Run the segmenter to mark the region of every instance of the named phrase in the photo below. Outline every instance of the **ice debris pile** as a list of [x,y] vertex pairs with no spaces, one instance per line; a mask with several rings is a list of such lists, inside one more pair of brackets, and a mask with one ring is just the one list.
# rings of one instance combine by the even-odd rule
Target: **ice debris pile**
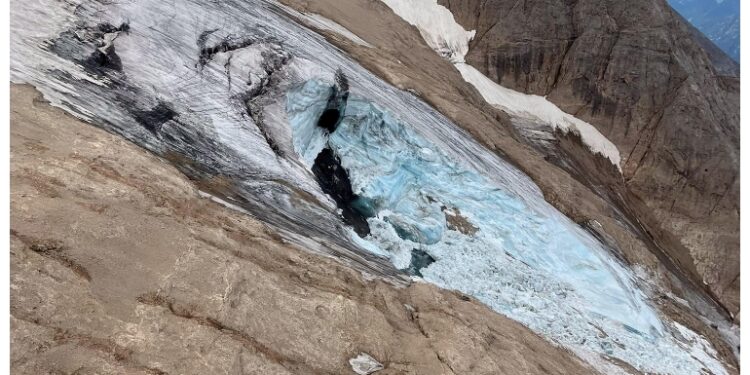
[[[644,371],[666,373],[699,373],[703,367],[722,374],[724,369],[711,355],[693,356],[679,334],[674,334],[674,326],[663,323],[634,282],[632,274],[594,240],[564,216],[547,205],[530,203],[511,189],[454,160],[388,111],[362,97],[349,96],[340,123],[331,132],[317,124],[335,90],[328,82],[310,80],[288,92],[286,106],[293,133],[295,149],[310,168],[320,168],[320,155],[333,153],[326,158],[345,170],[336,178],[348,180],[352,198],[342,210],[351,210],[367,222],[367,230],[351,234],[364,248],[389,258],[395,266],[443,287],[459,290],[475,297],[497,310],[527,325],[536,331],[578,352],[592,352],[621,359]],[[713,350],[699,345],[700,350]]]

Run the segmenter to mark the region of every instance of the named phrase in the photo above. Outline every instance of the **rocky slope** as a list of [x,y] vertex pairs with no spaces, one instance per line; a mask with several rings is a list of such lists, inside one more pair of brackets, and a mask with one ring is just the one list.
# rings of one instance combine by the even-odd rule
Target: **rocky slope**
[[[710,290],[729,311],[735,314],[739,311],[739,89],[738,68],[727,57],[706,49],[694,30],[663,1],[577,1],[468,1],[446,0],[442,2],[466,30],[477,30],[466,58],[469,63],[500,84],[523,92],[545,96],[564,110],[592,124],[619,148],[627,193],[619,204],[633,209],[637,218],[645,224],[646,230],[698,284],[707,284]],[[635,201],[645,202],[641,208]]]
[[519,324],[497,314],[471,298],[423,283],[405,283],[403,279],[371,277],[334,259],[291,245],[268,225],[205,198],[188,179],[169,164],[126,141],[77,120],[47,105],[31,87],[11,86],[11,371],[18,374],[61,373],[91,374],[96,373],[244,373],[248,374],[353,373],[349,360],[367,352],[385,367],[378,374],[415,373],[553,374],[592,373],[574,355],[550,344]]

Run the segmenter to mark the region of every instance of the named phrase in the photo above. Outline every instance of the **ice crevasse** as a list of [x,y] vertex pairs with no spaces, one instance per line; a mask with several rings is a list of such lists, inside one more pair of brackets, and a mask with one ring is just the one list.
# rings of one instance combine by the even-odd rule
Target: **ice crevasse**
[[[352,237],[366,249],[389,258],[394,265],[445,288],[456,289],[477,298],[497,311],[521,322],[545,336],[578,352],[596,353],[621,359],[643,371],[669,373],[700,373],[702,368],[711,368],[716,374],[724,371],[705,342],[689,341],[677,334],[673,324],[665,323],[650,305],[636,284],[631,273],[589,235],[541,199],[525,199],[523,186],[528,185],[528,197],[538,197],[534,186],[514,175],[504,176],[512,188],[485,177],[479,172],[454,160],[387,110],[362,97],[350,96],[339,126],[331,133],[316,125],[332,89],[330,83],[310,79],[287,93],[286,107],[293,134],[295,150],[311,169],[323,149],[332,150],[348,174],[356,198],[355,208],[367,221],[370,233],[362,237],[352,232]],[[696,356],[684,349],[695,345],[710,354]]]

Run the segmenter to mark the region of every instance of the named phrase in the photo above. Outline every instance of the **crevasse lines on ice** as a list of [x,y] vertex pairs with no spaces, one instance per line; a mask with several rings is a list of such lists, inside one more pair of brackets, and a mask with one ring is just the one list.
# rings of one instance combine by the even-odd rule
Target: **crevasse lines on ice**
[[[267,136],[292,150],[288,127],[278,93],[302,78],[344,66],[348,74],[373,87],[364,87],[369,91],[380,91],[375,87],[383,85],[371,76],[361,77],[365,72],[315,34],[286,19],[269,4],[242,1],[210,2],[177,1],[173,2],[145,1],[110,4],[91,2],[70,5],[53,1],[35,1],[27,7],[13,7],[14,54],[11,64],[13,81],[34,84],[50,102],[172,160],[178,159],[178,166],[191,177],[199,181],[229,181],[231,196],[221,197],[250,207],[255,214],[274,224],[313,238],[328,238],[338,245],[356,249],[333,213],[334,206],[320,190],[298,158],[279,158],[268,143]],[[100,45],[99,25],[119,25],[129,23],[129,31],[121,34],[113,41],[114,52],[121,62],[121,70],[104,66],[88,69],[83,63]],[[261,131],[245,106],[254,94],[262,106],[265,129]],[[215,49],[201,66],[201,34],[203,43]],[[246,38],[252,42],[224,43]]]
[[504,87],[494,82],[464,60],[465,56],[469,49],[469,42],[474,38],[475,30],[467,31],[456,22],[450,10],[438,4],[436,0],[381,0],[400,17],[417,28],[427,44],[439,54],[451,61],[461,74],[464,80],[474,86],[488,103],[517,117],[541,121],[554,129],[577,133],[592,152],[600,154],[609,160],[621,171],[620,163],[621,159],[618,148],[592,125],[565,112],[542,96],[526,94]]
[[[643,371],[666,373],[699,373],[704,366],[722,374],[723,369],[704,340],[675,338],[673,325],[665,326],[637,286],[631,273],[586,233],[547,204],[529,204],[510,187],[518,183],[511,174],[500,184],[449,157],[412,127],[402,122],[390,112],[360,96],[350,96],[343,121],[332,134],[315,126],[330,92],[330,81],[310,80],[287,93],[287,108],[297,151],[305,160],[311,160],[325,147],[333,150],[348,173],[354,192],[361,197],[362,214],[369,217],[370,234],[361,239],[362,246],[387,257],[400,269],[416,270],[428,281],[472,295],[499,311],[578,353],[595,353],[620,359]],[[604,371],[610,365],[585,355]],[[450,223],[458,215],[464,223],[463,227]]]
[[[544,243],[535,233],[544,227],[568,239],[584,265],[592,264],[590,275],[604,276],[619,301],[612,301],[632,311],[647,312],[628,272],[596,250],[596,241],[545,202],[539,189],[528,177],[487,150],[422,101],[381,81],[319,36],[288,19],[282,10],[270,3],[230,0],[218,2],[145,0],[119,3],[38,0],[12,7],[12,36],[11,77],[14,82],[33,84],[53,104],[173,161],[180,169],[227,204],[241,208],[280,228],[304,246],[338,245],[356,254],[334,253],[356,259],[375,272],[393,275],[382,259],[359,250],[364,249],[389,257],[401,269],[410,262],[412,245],[432,254],[436,261],[420,268],[425,278],[445,287],[463,290],[558,342],[569,343],[592,334],[590,326],[553,318],[580,315],[579,307],[603,292],[580,287],[574,273],[557,280],[546,272],[564,260],[529,251],[528,243]],[[351,108],[364,123],[376,117],[399,135],[389,147],[390,154],[379,170],[362,163],[361,152],[374,156],[393,135],[381,134],[361,149],[350,147],[355,133],[348,122],[330,138],[311,130],[306,140],[298,136],[299,123],[315,118],[315,113],[295,117],[301,112],[318,110],[317,98],[292,111],[287,92],[298,93],[314,79],[325,79],[329,88],[336,68],[348,76],[353,97],[359,98]],[[587,340],[583,347],[595,353],[609,353],[644,368],[667,365],[658,356],[669,350],[689,373],[696,362],[684,357],[686,350],[674,349],[670,325],[664,324],[665,339],[648,336],[647,318],[628,325],[646,336],[627,331],[621,321],[631,319],[608,311],[606,301],[592,301],[589,316],[612,334],[609,341]],[[322,192],[309,167],[325,143],[336,148],[358,194],[388,203],[372,221],[373,238],[362,239],[341,223],[334,202]],[[112,41],[111,58],[119,58],[119,64],[91,66],[84,63],[106,40],[106,31],[125,22],[130,26]],[[505,218],[517,227],[497,226],[481,206],[474,190],[490,196],[508,212]],[[454,217],[453,228],[478,229],[474,236],[448,229],[446,215]],[[496,259],[488,262],[485,248],[497,250]],[[419,160],[417,171],[401,167]],[[439,195],[450,207],[435,206]],[[287,152],[276,153],[268,139]],[[555,293],[566,292],[566,304]],[[447,251],[450,243],[462,251]],[[254,117],[247,103],[256,104]],[[444,186],[455,178],[456,187]],[[623,340],[624,349],[612,340]],[[309,86],[312,96],[319,88]]]
[[[339,67],[352,81],[351,92],[366,94],[370,100],[391,109],[411,125],[427,131],[429,140],[455,158],[500,179],[514,174],[515,186],[532,202],[542,195],[526,176],[487,153],[463,131],[451,125],[446,118],[412,95],[386,84],[316,34],[290,20],[280,8],[265,2],[232,1],[212,2],[182,0],[167,2],[152,0],[111,3],[92,1],[61,2],[50,0],[35,0],[26,5],[12,7],[12,39],[11,78],[13,82],[33,84],[49,102],[171,160],[190,177],[202,183],[217,184],[223,199],[243,206],[270,223],[307,237],[323,239],[353,251],[360,249],[335,215],[335,203],[320,190],[308,167],[291,152],[276,154],[267,140],[271,138],[281,150],[294,151],[282,94],[291,87],[310,78],[332,75]],[[124,23],[130,27],[112,42],[113,52],[120,61],[116,70],[111,66],[87,66],[83,63],[101,46],[105,30]],[[257,95],[251,100],[262,108],[263,130],[250,113],[247,96]],[[223,40],[254,40],[240,49],[222,48]],[[206,46],[220,47],[205,62],[201,65],[202,49]],[[273,63],[279,55],[289,55],[283,64]],[[382,267],[378,272],[393,272]],[[437,123],[450,125],[435,128]]]

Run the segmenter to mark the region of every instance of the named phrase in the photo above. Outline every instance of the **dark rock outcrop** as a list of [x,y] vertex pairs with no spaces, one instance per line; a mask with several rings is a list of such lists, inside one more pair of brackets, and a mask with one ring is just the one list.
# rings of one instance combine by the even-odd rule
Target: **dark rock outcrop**
[[168,103],[159,102],[159,104],[147,111],[142,111],[134,110],[133,115],[136,120],[140,124],[153,133],[158,133],[161,129],[162,125],[166,122],[173,119],[177,114]]
[[406,271],[411,275],[422,277],[421,270],[426,267],[435,262],[435,259],[425,251],[418,249],[413,249],[411,253],[411,257],[410,264]]
[[365,216],[356,207],[356,202],[359,197],[353,191],[347,172],[343,167],[340,160],[333,150],[329,148],[324,148],[316,158],[312,170],[313,174],[315,175],[322,190],[331,197],[342,211],[342,215],[345,223],[352,226],[356,233],[363,237],[370,233],[370,229]]

